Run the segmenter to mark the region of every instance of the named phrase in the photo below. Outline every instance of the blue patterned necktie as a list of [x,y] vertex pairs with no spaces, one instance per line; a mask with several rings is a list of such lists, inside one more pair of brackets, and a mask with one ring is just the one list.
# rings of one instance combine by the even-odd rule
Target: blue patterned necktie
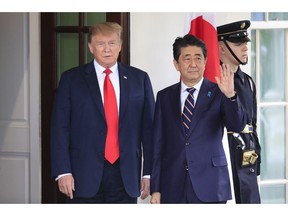
[[192,120],[194,109],[194,98],[193,94],[196,89],[192,87],[193,88],[187,88],[186,91],[188,91],[189,94],[188,95],[185,102],[183,111],[182,116],[183,124],[186,136],[188,134],[190,127],[190,125]]

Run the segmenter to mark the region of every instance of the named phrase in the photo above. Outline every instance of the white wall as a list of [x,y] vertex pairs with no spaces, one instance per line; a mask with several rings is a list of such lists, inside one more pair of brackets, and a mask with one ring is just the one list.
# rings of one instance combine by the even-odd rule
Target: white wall
[[185,13],[150,13],[131,13],[131,64],[148,72],[150,76],[155,93],[161,89],[179,80],[179,73],[174,70],[173,61],[172,45],[176,37],[184,34],[184,27]]

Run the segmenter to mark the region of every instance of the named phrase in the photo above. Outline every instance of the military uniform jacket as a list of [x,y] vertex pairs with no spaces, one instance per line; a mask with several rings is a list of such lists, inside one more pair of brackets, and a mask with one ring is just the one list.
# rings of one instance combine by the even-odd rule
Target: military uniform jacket
[[254,150],[258,154],[258,158],[255,164],[244,167],[241,166],[242,162],[242,157],[243,151],[240,147],[233,135],[228,133],[229,146],[231,162],[233,174],[233,181],[234,185],[235,197],[237,203],[260,203],[260,199],[259,190],[257,182],[257,175],[260,175],[261,152],[261,148],[259,142],[257,132],[257,110],[256,89],[255,84],[251,77],[242,71],[239,66],[237,70],[234,77],[234,82],[235,90],[243,107],[246,112],[247,118],[247,124],[253,125],[253,133],[240,133],[241,138],[245,143],[245,150]]

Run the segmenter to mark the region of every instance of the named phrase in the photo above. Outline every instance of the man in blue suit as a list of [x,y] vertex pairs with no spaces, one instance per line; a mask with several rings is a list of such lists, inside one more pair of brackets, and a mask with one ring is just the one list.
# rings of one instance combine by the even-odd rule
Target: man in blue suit
[[[211,82],[203,77],[206,62],[207,50],[204,42],[190,34],[176,38],[173,47],[174,66],[181,75],[181,81],[158,92],[156,102],[154,121],[153,141],[154,145],[153,149],[153,163],[151,177],[151,203],[225,203],[232,198],[231,193],[231,188],[226,158],[222,142],[224,126],[233,131],[241,131],[244,127],[246,120],[242,107],[237,98],[237,94],[234,90],[233,74],[228,65],[223,64],[221,68],[221,73],[220,77],[216,77],[217,84]],[[185,122],[187,116],[182,114],[187,107],[185,102],[189,93],[185,90],[194,87],[194,93],[190,93],[193,99],[192,106],[194,108],[188,122]]]
[[[115,23],[106,22],[97,24],[90,29],[88,39],[89,50],[94,56],[94,60],[90,63],[68,70],[62,74],[56,96],[52,115],[51,144],[52,178],[58,181],[59,190],[67,196],[66,201],[70,203],[136,203],[139,196],[144,200],[150,193],[150,178],[152,163],[151,153],[152,149],[152,129],[155,101],[151,84],[148,74],[140,69],[118,63],[117,59],[121,50],[122,38],[122,27]],[[120,117],[112,119],[116,133],[112,141],[106,142],[108,132],[113,129],[107,121],[113,113],[107,113],[105,107],[112,97],[112,91],[115,96],[115,113]],[[117,153],[115,160],[111,161],[106,156],[105,146],[115,141]],[[108,75],[113,86],[110,93],[105,95],[106,76]],[[106,69],[110,71],[110,75],[103,73]]]

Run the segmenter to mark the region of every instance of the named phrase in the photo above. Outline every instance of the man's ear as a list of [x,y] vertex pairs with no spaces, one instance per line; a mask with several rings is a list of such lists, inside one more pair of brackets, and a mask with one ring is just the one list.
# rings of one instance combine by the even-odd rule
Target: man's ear
[[178,62],[174,59],[173,58],[173,63],[177,71],[179,71]]
[[221,43],[220,42],[218,46],[219,52],[219,54],[225,54],[225,49],[223,44]]
[[88,47],[91,54],[93,54],[93,47],[91,43],[88,43]]

